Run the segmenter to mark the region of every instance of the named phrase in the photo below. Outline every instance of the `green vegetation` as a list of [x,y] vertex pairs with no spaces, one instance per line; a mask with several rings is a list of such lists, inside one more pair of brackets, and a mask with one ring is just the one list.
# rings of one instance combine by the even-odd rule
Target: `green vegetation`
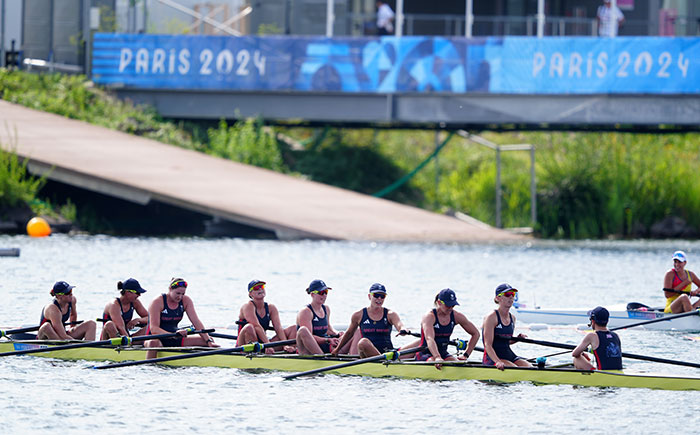
[[[0,70],[0,87],[3,99],[34,108],[245,163],[369,194],[377,193],[411,172],[436,150],[435,132],[410,130],[265,128],[259,120],[242,120],[232,125],[222,121],[217,125],[167,122],[150,109],[135,107],[94,86],[82,76],[64,76],[56,74],[32,74]],[[483,136],[497,144],[528,143],[536,145],[537,207],[537,233],[544,237],[581,238],[622,237],[644,235],[654,223],[670,215],[680,216],[695,228],[700,229],[700,187],[693,180],[692,174],[700,164],[700,134],[560,133],[515,133],[501,134],[482,132]],[[406,183],[388,194],[386,198],[441,212],[451,210],[460,211],[491,224],[495,223],[496,164],[495,151],[454,136],[439,154]],[[530,226],[530,157],[528,151],[501,152],[502,222],[505,227]],[[0,177],[19,181],[17,163],[8,172],[3,165]],[[29,202],[41,186],[40,179],[28,183],[38,183],[27,197],[15,193]],[[297,147],[276,139],[279,132],[298,142]],[[69,205],[62,213],[75,216],[75,206]],[[436,142],[442,142],[448,136],[443,132]],[[3,189],[0,202],[7,203]],[[11,159],[11,154],[4,154],[3,159]]]
[[11,146],[8,150],[5,145],[0,143],[0,208],[10,207],[14,207],[23,203],[28,203],[33,200],[38,192],[45,183],[45,179],[33,177],[27,173],[27,160],[20,160]]

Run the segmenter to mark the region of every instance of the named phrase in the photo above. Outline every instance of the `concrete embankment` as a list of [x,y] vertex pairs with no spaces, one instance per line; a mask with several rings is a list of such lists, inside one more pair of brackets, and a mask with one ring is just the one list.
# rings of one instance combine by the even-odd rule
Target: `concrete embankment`
[[222,159],[35,110],[0,101],[0,117],[7,127],[0,134],[0,139],[5,145],[16,142],[19,155],[30,159],[29,170],[63,183],[144,205],[154,200],[214,217],[274,232],[281,239],[310,238],[352,240],[462,242],[518,241],[526,238],[477,222],[468,222],[416,208]]

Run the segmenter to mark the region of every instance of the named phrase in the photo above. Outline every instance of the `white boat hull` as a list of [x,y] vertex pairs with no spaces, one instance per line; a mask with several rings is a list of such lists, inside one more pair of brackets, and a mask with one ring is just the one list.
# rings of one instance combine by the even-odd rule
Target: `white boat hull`
[[[561,308],[563,309],[515,308],[518,322],[529,324],[543,324],[572,325],[589,324],[588,310]],[[610,308],[609,328],[617,328],[649,320],[657,319],[675,315],[658,311],[627,310],[623,307],[619,309]],[[638,327],[650,330],[700,331],[700,315],[692,315],[648,324]]]

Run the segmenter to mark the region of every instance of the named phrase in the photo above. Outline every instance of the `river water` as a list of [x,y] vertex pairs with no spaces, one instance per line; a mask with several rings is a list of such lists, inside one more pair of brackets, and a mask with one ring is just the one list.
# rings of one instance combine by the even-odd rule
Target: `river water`
[[[171,277],[180,276],[189,282],[188,291],[204,324],[221,330],[233,324],[240,305],[247,300],[246,284],[254,278],[267,281],[267,300],[278,305],[284,325],[293,323],[297,311],[309,301],[304,290],[312,279],[320,278],[333,288],[326,303],[332,308],[331,322],[346,326],[351,313],[367,304],[366,291],[373,282],[385,283],[389,295],[384,305],[398,312],[406,325],[416,329],[438,290],[448,286],[456,291],[461,309],[477,326],[493,307],[493,288],[505,281],[520,289],[521,301],[546,307],[589,307],[641,302],[654,305],[663,304],[662,281],[675,249],[684,249],[689,255],[688,269],[700,268],[700,242],[676,241],[535,242],[510,245],[389,244],[310,241],[289,242],[228,239],[170,238],[125,238],[57,235],[39,240],[21,236],[0,236],[0,247],[21,247],[20,258],[0,258],[1,327],[37,324],[41,307],[51,301],[49,290],[56,279],[76,285],[79,319],[97,318],[108,300],[117,295],[116,282],[134,276],[149,292],[143,297],[146,303],[165,290]],[[328,375],[283,382],[279,373],[254,374],[233,369],[138,367],[110,370],[84,370],[93,364],[23,356],[0,359],[1,426],[5,433],[93,433],[97,430],[114,433],[320,432],[348,433],[369,432],[404,433],[436,432],[555,433],[609,433],[629,431],[648,433],[697,433],[700,408],[700,392],[651,391],[643,389],[587,388],[564,385],[538,386],[527,383],[499,385],[470,381],[437,382]],[[625,352],[699,362],[698,333],[633,330],[619,331]],[[530,338],[576,344],[584,334],[573,326],[539,329],[518,325]],[[700,376],[698,369],[625,359],[627,369]],[[529,357],[553,353],[556,349],[520,344],[515,346],[516,353]],[[233,343],[217,340],[227,347]]]

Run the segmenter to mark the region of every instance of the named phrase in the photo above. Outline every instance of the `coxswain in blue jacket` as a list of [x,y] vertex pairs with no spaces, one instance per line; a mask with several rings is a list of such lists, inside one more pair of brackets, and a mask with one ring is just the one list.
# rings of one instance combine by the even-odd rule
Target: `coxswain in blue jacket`
[[[149,320],[147,335],[156,335],[177,332],[180,336],[173,338],[164,338],[157,340],[147,340],[143,346],[150,348],[186,346],[198,346],[219,347],[208,334],[202,333],[197,336],[187,336],[187,329],[181,329],[177,326],[186,313],[195,330],[205,329],[195,310],[193,300],[185,294],[188,286],[187,282],[181,278],[172,278],[168,288],[168,292],[157,296],[151,303],[148,310]],[[158,350],[148,350],[147,359],[155,358]]]
[[368,297],[370,305],[354,313],[351,317],[350,323],[338,345],[331,353],[336,356],[348,341],[352,343],[349,350],[349,354],[359,354],[363,358],[379,355],[388,351],[395,350],[391,340],[391,333],[393,328],[400,332],[405,329],[397,313],[388,309],[383,306],[387,294],[385,286],[379,283],[375,283],[370,286]]
[[[138,336],[143,335],[147,332],[145,327],[139,329],[132,334],[129,331],[139,326],[145,326],[148,322],[148,311],[138,298],[147,291],[141,287],[139,282],[133,278],[129,278],[123,282],[119,281],[116,288],[120,291],[120,296],[110,301],[105,307],[103,313],[103,320],[104,324],[102,329],[101,340],[104,340],[121,336]],[[133,318],[136,312],[137,317]]]
[[[619,337],[615,332],[608,330],[607,326],[609,318],[609,313],[607,309],[599,306],[589,312],[590,325],[593,329],[593,332],[587,334],[578,346],[574,349],[572,353],[574,365],[577,369],[584,370],[622,370],[622,356],[621,345]],[[596,359],[596,366],[592,364],[588,356],[583,352],[590,347]]]
[[[331,288],[326,285],[322,280],[317,279],[312,281],[306,291],[311,296],[311,303],[298,312],[296,322],[297,332],[296,339],[298,354],[321,354],[328,353],[334,350],[339,343],[339,339],[343,334],[336,331],[332,326],[330,322],[331,309],[324,304],[327,298],[328,293]],[[340,349],[340,352],[345,353],[344,349]],[[346,346],[349,348],[349,342]]]
[[[282,326],[278,310],[275,305],[265,302],[266,292],[266,282],[257,279],[248,282],[248,296],[251,299],[240,307],[238,320],[235,322],[239,325],[236,346],[257,342],[264,343],[295,339],[296,335],[296,325],[292,325],[286,328]],[[292,346],[285,346],[284,350],[295,353],[296,349]],[[269,340],[266,331],[273,330],[276,334]],[[264,350],[269,354],[274,352],[276,348],[269,347]]]
[[50,292],[54,299],[51,303],[42,308],[40,320],[40,327],[37,333],[37,339],[62,340],[67,340],[82,339],[88,341],[94,341],[96,336],[96,322],[93,320],[88,320],[76,325],[65,325],[63,324],[69,322],[73,324],[77,323],[77,300],[73,292],[74,286],[70,285],[64,281],[57,281]]

